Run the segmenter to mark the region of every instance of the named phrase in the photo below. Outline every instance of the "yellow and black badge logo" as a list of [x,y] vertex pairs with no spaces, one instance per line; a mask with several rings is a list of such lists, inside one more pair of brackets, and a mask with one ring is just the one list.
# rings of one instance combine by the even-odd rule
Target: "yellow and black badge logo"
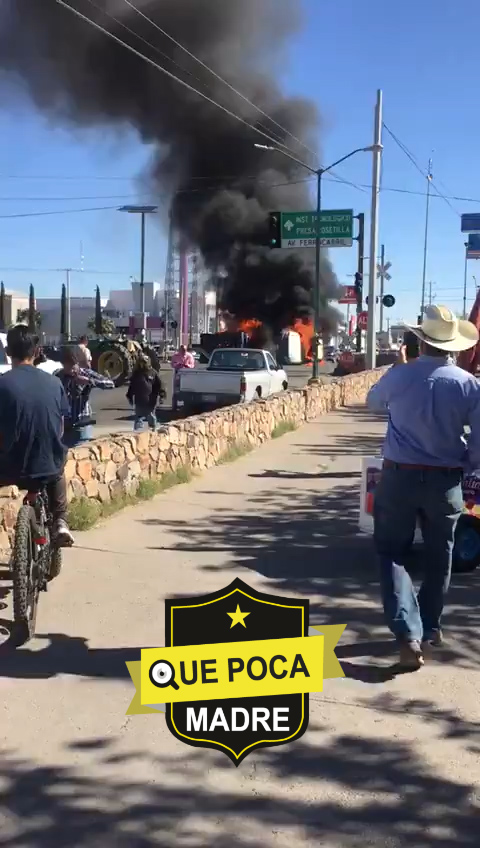
[[165,619],[166,623],[165,646],[141,650],[141,661],[127,663],[136,691],[128,711],[128,715],[165,712],[169,730],[179,741],[192,746],[214,748],[224,752],[236,766],[256,748],[285,744],[299,738],[308,727],[309,693],[322,691],[324,678],[343,677],[343,672],[333,651],[346,625],[322,626],[321,633],[314,627],[309,635],[309,602],[305,599],[292,599],[259,593],[237,578],[230,586],[214,594],[165,601]]
[[221,671],[218,653],[212,647],[221,643],[225,659],[226,683],[233,691],[251,692],[251,696],[209,700],[189,700],[166,704],[166,714],[169,730],[181,741],[193,746],[214,748],[224,751],[237,766],[255,748],[284,744],[300,737],[308,727],[308,692],[265,696],[260,691],[271,688],[272,680],[286,680],[294,684],[305,680],[305,663],[302,657],[284,650],[275,642],[272,650],[250,649],[249,643],[289,639],[308,636],[309,601],[257,593],[238,578],[230,586],[219,592],[201,597],[166,600],[166,646],[208,646],[205,656],[190,662],[180,662],[178,680],[167,665],[159,668],[160,680],[179,687],[188,699],[190,690],[200,682],[206,698],[205,688],[218,686]]

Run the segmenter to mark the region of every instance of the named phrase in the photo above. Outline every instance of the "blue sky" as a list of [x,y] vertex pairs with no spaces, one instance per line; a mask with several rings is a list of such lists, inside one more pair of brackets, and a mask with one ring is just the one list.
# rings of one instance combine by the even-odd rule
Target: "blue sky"
[[[316,0],[304,0],[305,27],[293,40],[284,67],[284,83],[288,93],[310,96],[318,103],[323,123],[319,140],[324,165],[357,147],[372,143],[374,105],[377,87],[384,90],[384,121],[425,169],[433,149],[434,181],[445,194],[479,199],[477,203],[450,201],[457,212],[480,211],[480,170],[477,165],[480,115],[477,105],[479,5],[473,0],[439,6],[431,0],[406,0],[398,5],[372,0],[362,3],[350,0],[337,4]],[[5,105],[0,115],[0,216],[32,212],[121,205],[136,200],[135,178],[149,156],[132,131],[119,138],[115,134],[56,130],[23,100],[14,109]],[[109,273],[72,275],[72,295],[91,294],[97,282],[106,296],[110,288],[124,288],[139,269],[137,220],[112,210],[26,218],[0,218],[0,275],[7,287],[23,290],[33,281],[38,295],[57,295],[64,276],[53,269],[80,266],[80,242],[83,246],[85,268]],[[393,266],[389,290],[397,299],[397,305],[388,312],[391,319],[414,319],[418,313],[422,272],[426,181],[386,133],[384,137],[383,188],[380,200],[380,239]],[[433,280],[437,300],[461,310],[464,266],[464,252],[459,215],[441,199],[432,198],[427,280]],[[360,190],[325,179],[323,204],[329,208],[350,208],[370,214],[370,190]],[[161,278],[165,273],[165,239],[159,227],[151,220],[147,236],[147,278]],[[361,153],[337,170],[345,178],[360,185],[371,182],[371,157]],[[340,281],[348,283],[356,263],[355,249],[337,249],[330,254]],[[471,260],[468,271],[469,305],[473,299],[477,263]],[[46,269],[16,272],[7,268]],[[412,194],[386,190],[395,188]]]

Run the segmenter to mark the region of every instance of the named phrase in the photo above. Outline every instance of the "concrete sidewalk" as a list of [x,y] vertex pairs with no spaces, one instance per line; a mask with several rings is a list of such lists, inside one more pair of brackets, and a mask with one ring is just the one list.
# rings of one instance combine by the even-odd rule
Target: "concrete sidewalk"
[[[480,573],[455,578],[446,623],[449,645],[419,673],[392,678],[390,667],[394,657],[378,604],[378,583],[370,540],[356,533],[361,456],[378,452],[385,424],[361,408],[334,413],[260,449],[233,464],[212,469],[192,483],[172,490],[146,505],[127,510],[98,529],[79,535],[77,547],[67,554],[64,572],[40,602],[37,640],[14,655],[0,651],[0,723],[4,748],[0,762],[0,843],[3,848],[63,848],[87,845],[91,848],[199,848],[206,845],[215,848],[319,848],[471,848],[478,845],[480,762]],[[164,643],[164,597],[216,591],[238,576],[260,591],[310,598],[312,623],[348,623],[339,651],[347,679],[326,682],[324,692],[310,698],[310,726],[304,738],[288,746],[255,752],[237,770],[223,754],[183,746],[168,733],[163,716],[124,716],[134,691],[124,661],[139,659],[138,648]]]

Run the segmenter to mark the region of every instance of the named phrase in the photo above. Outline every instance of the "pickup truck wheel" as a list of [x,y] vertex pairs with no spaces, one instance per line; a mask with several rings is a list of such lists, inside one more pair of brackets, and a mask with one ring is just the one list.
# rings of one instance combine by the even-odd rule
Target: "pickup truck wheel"
[[255,391],[254,399],[256,400],[260,400],[262,397],[262,391],[261,387],[257,387]]
[[285,392],[288,388],[288,383],[289,382],[285,381],[283,383],[283,389]]

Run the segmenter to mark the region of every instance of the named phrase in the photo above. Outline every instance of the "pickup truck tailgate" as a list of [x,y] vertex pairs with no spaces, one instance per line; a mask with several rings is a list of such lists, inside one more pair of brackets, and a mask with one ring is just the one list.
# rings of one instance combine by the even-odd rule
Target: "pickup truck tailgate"
[[179,375],[179,390],[183,393],[209,394],[213,395],[230,394],[240,394],[240,386],[241,374],[192,369],[187,371],[181,371]]

